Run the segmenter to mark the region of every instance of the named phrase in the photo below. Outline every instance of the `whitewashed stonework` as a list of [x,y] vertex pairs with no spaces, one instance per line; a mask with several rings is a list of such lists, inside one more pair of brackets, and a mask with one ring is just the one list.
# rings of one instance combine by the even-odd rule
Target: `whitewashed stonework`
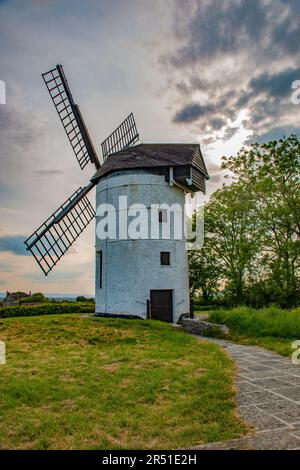
[[[147,319],[147,299],[150,299],[150,290],[167,289],[173,290],[173,323],[177,322],[182,314],[188,313],[190,308],[189,301],[188,262],[185,239],[178,240],[174,239],[171,224],[171,240],[151,239],[101,240],[96,237],[96,313],[114,315],[132,315]],[[138,203],[143,204],[150,210],[151,204],[179,204],[184,209],[185,196],[184,191],[175,186],[170,186],[163,176],[148,173],[138,170],[114,172],[98,182],[96,193],[96,208],[103,203],[108,203],[118,208],[119,196],[128,196],[128,206]],[[160,252],[170,252],[170,266],[161,265],[160,258]],[[102,287],[100,287],[100,250],[102,254]],[[117,222],[120,217],[117,212]],[[98,219],[96,216],[96,228]]]

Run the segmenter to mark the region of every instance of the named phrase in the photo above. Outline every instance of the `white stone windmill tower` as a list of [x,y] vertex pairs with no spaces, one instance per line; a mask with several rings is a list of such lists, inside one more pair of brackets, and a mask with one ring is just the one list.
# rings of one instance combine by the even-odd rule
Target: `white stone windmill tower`
[[[102,144],[103,164],[100,163],[78,107],[74,102],[61,65],[42,75],[79,164],[82,170],[91,161],[96,167],[96,172],[86,187],[80,188],[41,225],[25,242],[26,248],[32,253],[45,275],[49,273],[92,219],[96,216],[96,314],[106,316],[120,316],[158,319],[174,323],[190,311],[188,275],[188,262],[185,237],[176,234],[176,225],[184,213],[185,196],[187,192],[205,191],[205,181],[209,176],[198,144],[136,144],[139,138],[132,113]],[[87,197],[88,192],[96,185],[96,213]],[[147,233],[141,229],[141,214],[149,224]],[[100,236],[101,229],[104,219],[107,227],[106,236]],[[129,221],[133,221],[135,230],[133,237]],[[108,230],[108,221],[112,221],[113,231]],[[139,212],[139,224],[135,216]]]

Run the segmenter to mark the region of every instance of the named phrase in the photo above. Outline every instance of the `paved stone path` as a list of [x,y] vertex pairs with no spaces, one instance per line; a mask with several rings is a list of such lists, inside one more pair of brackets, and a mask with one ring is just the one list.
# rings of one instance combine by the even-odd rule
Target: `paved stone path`
[[255,433],[249,436],[219,443],[208,444],[194,447],[200,449],[275,449],[281,450],[300,449],[300,365],[293,365],[290,358],[283,357],[262,348],[254,346],[245,346],[232,343],[228,341],[209,338],[202,339],[214,342],[224,347],[237,363],[239,370],[236,384],[238,391],[237,397],[238,411],[244,420],[255,427]]

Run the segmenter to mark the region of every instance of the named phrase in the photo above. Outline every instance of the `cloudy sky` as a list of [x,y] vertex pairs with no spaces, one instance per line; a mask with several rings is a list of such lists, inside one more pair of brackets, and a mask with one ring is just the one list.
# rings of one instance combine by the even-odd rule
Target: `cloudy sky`
[[242,146],[254,141],[265,141],[293,133],[300,134],[300,107],[291,102],[293,80],[300,80],[300,0],[26,0],[0,0],[0,79],[6,83],[6,104],[0,104],[0,153],[1,157],[0,190],[0,291],[13,290],[92,294],[94,279],[94,226],[90,225],[52,273],[45,278],[31,256],[27,256],[22,241],[80,186],[87,183],[94,170],[90,164],[82,172],[77,164],[40,75],[59,63],[63,64],[75,101],[79,104],[96,148],[100,152],[100,143],[130,112],[134,112],[142,142],[200,142],[212,178],[208,185],[209,194],[222,184],[222,175],[219,170],[221,155],[233,154]]

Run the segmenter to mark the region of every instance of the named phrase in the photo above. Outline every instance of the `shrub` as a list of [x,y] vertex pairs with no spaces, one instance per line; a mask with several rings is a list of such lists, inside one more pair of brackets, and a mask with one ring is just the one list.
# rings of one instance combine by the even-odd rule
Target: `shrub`
[[31,297],[34,302],[45,302],[47,300],[43,293],[37,292],[39,293],[34,293]]
[[18,303],[19,304],[23,304],[38,303],[42,303],[48,301],[48,299],[42,293],[38,292],[39,293],[35,293],[28,297],[25,297],[19,300]]
[[257,337],[269,336],[289,338],[300,338],[300,309],[298,308],[291,310],[285,310],[275,307],[268,308],[257,310],[245,307],[238,307],[231,310],[219,310],[213,311],[210,315],[210,321],[218,323],[226,324],[231,330],[240,335],[254,336]]
[[26,297],[19,300],[18,301],[18,305],[28,304],[33,303],[31,296],[30,297]]
[[83,302],[78,303],[74,302],[62,302],[52,303],[47,303],[32,305],[28,305],[24,304],[10,307],[5,307],[1,309],[0,314],[0,318],[16,317],[23,316],[51,315],[54,314],[79,313],[94,313],[95,309],[94,303],[90,302],[85,303]]
[[94,299],[92,298],[87,298],[84,296],[78,296],[76,299],[77,302],[94,302]]
[[211,304],[213,305],[194,305],[194,311],[196,312],[200,312],[211,311],[215,310],[219,308],[219,306],[215,304]]

